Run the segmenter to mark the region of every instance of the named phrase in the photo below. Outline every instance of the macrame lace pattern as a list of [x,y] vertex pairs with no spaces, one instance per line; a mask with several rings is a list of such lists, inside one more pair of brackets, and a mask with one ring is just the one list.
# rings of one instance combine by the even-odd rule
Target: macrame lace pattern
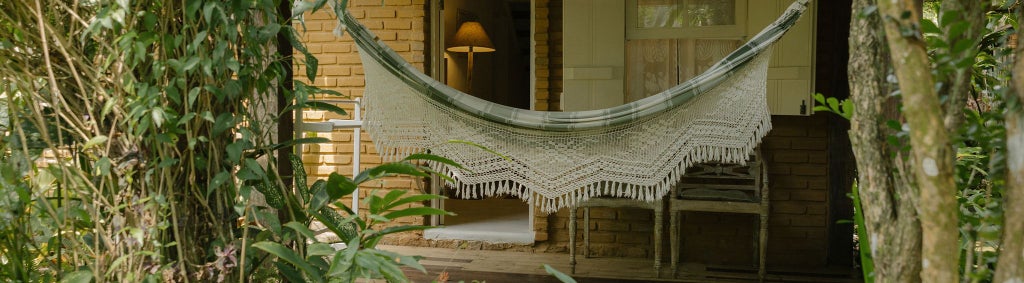
[[[545,212],[552,212],[564,207],[572,207],[579,201],[598,196],[617,196],[652,202],[666,194],[689,165],[702,162],[717,161],[741,163],[770,129],[770,116],[766,101],[766,77],[770,50],[765,50],[735,71],[719,85],[669,110],[622,124],[579,131],[550,131],[518,127],[483,119],[421,95],[360,49],[366,77],[365,103],[367,120],[364,126],[373,139],[377,150],[389,161],[425,150],[458,162],[465,169],[435,164],[441,173],[450,176],[455,182],[449,184],[459,195],[470,198],[511,194],[539,207]],[[499,155],[466,144],[449,141],[468,141],[490,149]]]

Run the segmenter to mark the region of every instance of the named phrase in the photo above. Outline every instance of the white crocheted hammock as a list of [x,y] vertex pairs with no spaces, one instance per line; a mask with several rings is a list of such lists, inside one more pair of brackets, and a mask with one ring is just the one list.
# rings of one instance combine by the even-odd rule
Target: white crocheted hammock
[[[366,107],[365,128],[386,160],[400,159],[412,153],[428,150],[462,164],[465,169],[435,164],[439,171],[456,181],[449,184],[459,195],[472,198],[505,194],[514,195],[548,212],[575,206],[576,202],[598,196],[626,197],[649,202],[665,196],[687,167],[695,163],[715,161],[741,163],[771,128],[766,99],[766,76],[771,44],[795,23],[805,9],[807,0],[798,0],[775,22],[727,57],[693,79],[659,94],[614,108],[574,112],[543,112],[511,108],[479,99],[446,86],[412,67],[348,14],[338,18],[356,41],[364,66],[366,85],[363,99]],[[450,140],[470,141],[505,155],[500,156]]]

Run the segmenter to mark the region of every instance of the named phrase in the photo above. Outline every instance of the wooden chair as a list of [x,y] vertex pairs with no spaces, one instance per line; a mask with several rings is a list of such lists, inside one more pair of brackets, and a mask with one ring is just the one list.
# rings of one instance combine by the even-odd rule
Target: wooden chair
[[681,227],[679,213],[683,211],[759,214],[759,225],[753,242],[756,247],[754,259],[757,263],[759,280],[763,280],[766,273],[765,266],[768,218],[769,214],[769,190],[766,169],[760,150],[755,150],[745,165],[737,164],[707,163],[688,168],[686,173],[676,187],[669,198],[670,228],[671,263],[674,277],[678,268]]
[[654,246],[655,250],[654,269],[656,275],[660,275],[660,270],[662,253],[661,248],[662,244],[663,217],[665,204],[663,198],[653,202],[647,202],[625,198],[599,197],[579,202],[576,207],[570,209],[570,220],[569,227],[570,241],[569,245],[570,257],[571,273],[575,274],[576,266],[576,250],[577,208],[584,208],[584,257],[590,258],[590,207],[635,208],[650,209],[654,211]]

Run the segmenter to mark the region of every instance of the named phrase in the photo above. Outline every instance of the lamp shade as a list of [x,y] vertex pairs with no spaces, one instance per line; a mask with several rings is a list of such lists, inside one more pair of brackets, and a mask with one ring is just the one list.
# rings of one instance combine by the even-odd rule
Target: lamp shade
[[452,43],[447,49],[448,51],[457,52],[493,52],[495,49],[493,44],[479,22],[469,21],[461,24],[455,35]]

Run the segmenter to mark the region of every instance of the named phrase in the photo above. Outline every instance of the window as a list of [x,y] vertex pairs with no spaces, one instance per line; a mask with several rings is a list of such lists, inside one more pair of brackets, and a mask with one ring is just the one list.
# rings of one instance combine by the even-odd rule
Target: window
[[745,36],[745,1],[697,0],[632,0],[627,3],[626,54],[626,102],[634,101],[660,92],[685,81],[702,72],[741,45]]
[[[700,73],[736,48],[750,36],[760,31],[783,13],[794,0],[626,0],[564,0],[563,65],[563,86],[562,105],[566,111],[592,110],[616,106],[657,93],[684,81]],[[813,0],[804,16],[774,47],[768,72],[767,101],[772,115],[808,115],[814,86],[815,6]]]

